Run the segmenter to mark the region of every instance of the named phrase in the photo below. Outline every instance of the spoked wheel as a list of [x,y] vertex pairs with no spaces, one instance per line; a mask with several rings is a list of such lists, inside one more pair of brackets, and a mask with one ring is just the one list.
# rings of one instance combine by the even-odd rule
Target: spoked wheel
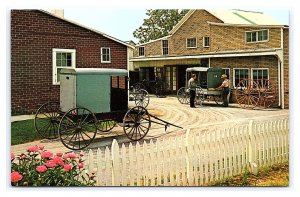
[[98,120],[97,125],[97,130],[101,132],[110,132],[116,125],[116,121],[115,121],[111,119],[105,119],[101,120]]
[[50,101],[42,105],[37,111],[35,115],[34,124],[36,130],[41,137],[48,139],[54,139],[58,138],[58,127],[61,116],[60,115],[60,106],[59,102],[54,102]]
[[222,95],[217,95],[213,96],[213,98],[216,104],[218,105],[222,105],[223,103]]
[[204,92],[202,88],[196,88],[196,94],[195,101],[195,105],[200,105],[201,106],[203,104],[204,100]]
[[180,103],[185,104],[189,104],[189,100],[190,96],[189,91],[187,87],[181,87],[177,92],[177,98]]
[[145,85],[141,84],[143,83],[137,82],[139,83],[136,83],[132,85],[135,90],[145,89]]
[[151,125],[150,116],[148,112],[144,107],[138,106],[129,110],[125,115],[123,121],[123,129],[127,137],[132,140],[137,141],[144,138],[148,132],[149,130]]
[[258,85],[255,81],[248,79],[244,79],[239,82],[236,88],[236,97],[237,101],[242,108],[251,109],[255,108],[258,104],[260,96],[259,86]]
[[148,106],[150,99],[149,95],[147,91],[143,89],[138,90],[135,94],[135,98],[134,99],[136,106],[140,106],[146,108]]
[[72,150],[79,150],[87,147],[92,142],[96,135],[97,131],[97,125],[96,127],[97,120],[94,114],[89,110],[85,108],[73,108],[64,114],[59,124],[58,132],[59,134],[60,139],[64,146]]
[[272,106],[276,99],[276,87],[272,84],[270,80],[264,79],[260,79],[262,80],[257,81],[258,85],[259,85],[260,97],[258,104],[258,106],[264,108],[268,108],[272,107]]

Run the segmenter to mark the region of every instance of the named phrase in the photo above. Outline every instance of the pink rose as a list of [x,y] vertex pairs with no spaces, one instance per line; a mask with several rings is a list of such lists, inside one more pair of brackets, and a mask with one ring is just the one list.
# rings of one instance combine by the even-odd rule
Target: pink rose
[[25,155],[23,155],[19,158],[22,159],[26,159],[28,157]]
[[41,153],[41,157],[44,158],[51,158],[53,155],[53,153],[48,151],[44,151],[46,152]]
[[11,153],[11,160],[15,159],[15,157],[14,153]]
[[64,157],[65,159],[69,158],[74,159],[78,157],[73,153],[67,153]]
[[78,162],[78,167],[81,168],[85,167],[84,166],[84,163],[80,162],[79,164]]
[[62,157],[63,153],[59,152],[55,154],[59,157]]
[[47,171],[47,167],[43,165],[39,166],[37,166],[36,169],[36,171],[42,173],[46,171]]
[[39,148],[41,150],[42,150],[46,147],[44,145],[40,145]]
[[20,181],[23,177],[19,172],[12,172],[11,175],[11,182],[15,183]]
[[60,157],[56,157],[54,158],[53,159],[53,160],[57,165],[64,166],[64,159]]
[[56,162],[53,160],[49,160],[46,162],[46,166],[49,168],[52,168],[57,166]]
[[68,172],[69,171],[72,169],[72,165],[70,164],[65,164],[64,167],[64,171]]
[[35,146],[29,147],[27,149],[28,152],[38,152],[39,150],[39,148],[36,144]]

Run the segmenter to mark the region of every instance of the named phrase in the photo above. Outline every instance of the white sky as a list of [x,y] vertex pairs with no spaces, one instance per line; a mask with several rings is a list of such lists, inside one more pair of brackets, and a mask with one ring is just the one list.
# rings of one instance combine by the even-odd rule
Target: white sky
[[[135,29],[142,25],[143,21],[146,17],[146,9],[140,8],[130,9],[114,8],[105,9],[97,8],[66,8],[64,10],[65,18],[69,19],[84,25],[95,29],[114,37],[124,41],[132,40],[136,42],[139,41],[133,37],[133,33]],[[268,15],[269,15],[279,22],[285,25],[289,25],[289,10],[283,10],[257,9],[253,10],[253,7],[250,11],[261,11]]]

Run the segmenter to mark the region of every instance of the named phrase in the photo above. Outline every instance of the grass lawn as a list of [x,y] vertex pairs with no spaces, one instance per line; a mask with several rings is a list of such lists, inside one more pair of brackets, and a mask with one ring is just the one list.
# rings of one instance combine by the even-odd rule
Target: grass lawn
[[27,120],[14,122],[11,123],[11,145],[15,145],[29,142],[40,139],[42,139],[42,137],[37,133],[35,128],[34,125],[34,121],[32,118],[31,120]]
[[284,163],[282,164],[278,164],[268,168],[260,169],[259,173],[256,175],[250,174],[247,172],[242,174],[225,180],[220,182],[209,185],[210,186],[230,186],[228,187],[237,186],[258,186],[262,187],[269,186],[273,187],[276,186],[281,187],[285,186],[289,186],[289,165],[288,163]]

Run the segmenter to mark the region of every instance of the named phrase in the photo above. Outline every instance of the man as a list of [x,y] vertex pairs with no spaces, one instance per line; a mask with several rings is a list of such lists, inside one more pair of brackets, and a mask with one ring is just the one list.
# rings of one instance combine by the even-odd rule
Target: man
[[195,79],[196,81],[196,74],[192,74],[192,75],[188,82],[188,86],[190,94],[190,106],[191,108],[195,108],[195,101],[196,91],[196,87],[197,85]]
[[228,107],[228,95],[230,91],[229,86],[229,79],[228,81],[227,76],[226,74],[222,74],[221,77],[221,78],[223,81],[221,85],[222,86],[220,86],[216,89],[223,90],[222,94],[223,104],[224,107]]

